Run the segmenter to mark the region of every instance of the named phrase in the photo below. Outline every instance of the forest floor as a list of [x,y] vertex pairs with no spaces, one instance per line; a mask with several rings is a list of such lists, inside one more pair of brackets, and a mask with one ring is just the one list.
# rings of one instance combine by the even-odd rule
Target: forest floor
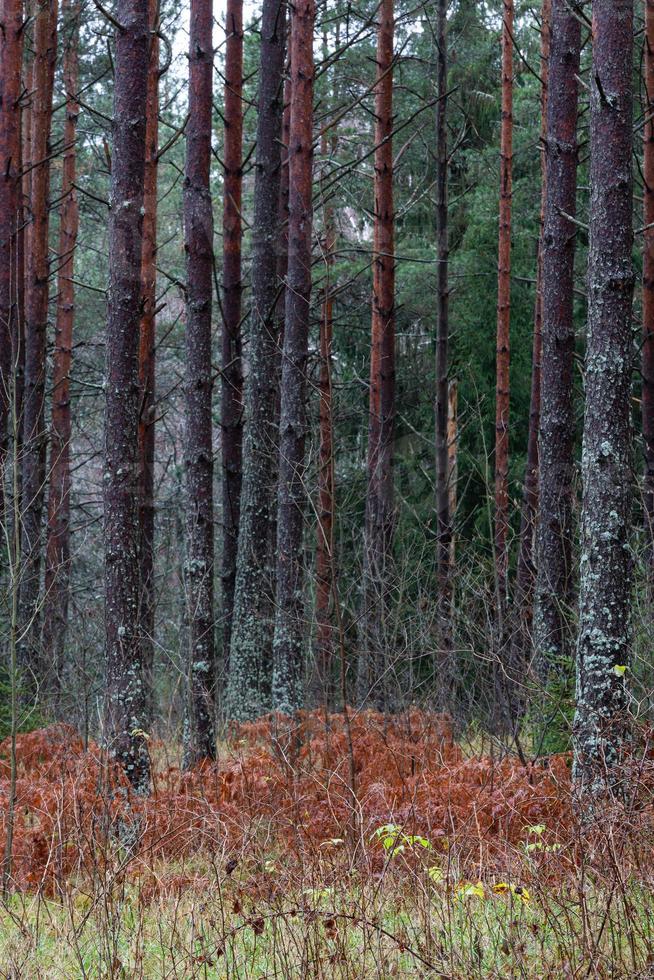
[[[92,744],[87,751],[72,730],[62,725],[18,737],[17,804],[10,893],[0,907],[0,978],[245,978],[538,977],[654,977],[654,810],[649,757],[625,777],[633,790],[626,805],[604,806],[591,825],[577,821],[570,793],[570,760],[565,754],[527,763],[481,744],[455,741],[446,719],[416,710],[392,717],[367,712],[345,716],[306,713],[291,733],[275,718],[242,727],[222,744],[218,761],[183,774],[166,744],[151,743],[155,791],[147,800],[132,798]],[[6,833],[9,792],[8,744],[0,744],[0,847]]]

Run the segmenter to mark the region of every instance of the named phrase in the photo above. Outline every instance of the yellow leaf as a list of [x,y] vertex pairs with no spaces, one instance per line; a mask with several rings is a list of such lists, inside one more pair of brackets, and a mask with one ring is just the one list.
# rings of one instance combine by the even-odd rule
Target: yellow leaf
[[485,898],[485,890],[482,882],[479,881],[475,884],[468,882],[463,882],[458,886],[459,897],[462,898],[475,897],[483,899]]
[[431,866],[427,869],[427,873],[432,881],[436,884],[442,883],[444,880],[444,876],[443,872],[441,868],[437,866]]
[[499,882],[493,886],[493,892],[496,894],[505,894],[509,892],[522,901],[526,903],[530,901],[530,895],[528,890],[524,886],[509,884],[505,882]]
[[620,677],[624,676],[627,670],[628,669],[626,665],[613,665],[613,671],[616,675]]

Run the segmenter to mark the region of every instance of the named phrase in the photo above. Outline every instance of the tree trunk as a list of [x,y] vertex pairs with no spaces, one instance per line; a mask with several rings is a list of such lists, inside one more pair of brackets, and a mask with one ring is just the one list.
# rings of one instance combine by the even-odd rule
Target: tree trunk
[[273,709],[288,714],[295,713],[303,704],[303,678],[306,631],[304,593],[303,536],[305,502],[306,373],[309,334],[311,283],[313,126],[313,37],[315,14],[314,0],[297,0],[292,8],[291,31],[291,99],[290,106],[288,262],[281,389],[277,546],[276,611],[273,647]]
[[49,294],[49,256],[48,252],[50,165],[49,161],[53,87],[57,42],[57,0],[38,0],[34,28],[33,102],[31,112],[31,143],[32,165],[30,207],[32,220],[27,230],[26,253],[25,340],[25,382],[23,407],[22,516],[22,577],[20,587],[21,653],[22,667],[28,671],[28,687],[34,684],[48,692],[53,679],[52,665],[42,652],[40,641],[40,584],[43,539],[42,532],[43,501],[46,477],[45,386],[46,364],[46,341]]
[[222,579],[223,647],[226,668],[230,649],[236,568],[242,471],[243,385],[241,350],[242,279],[241,256],[242,226],[241,212],[242,202],[243,68],[243,49],[242,0],[228,0],[226,16],[226,51],[224,109],[225,113],[223,236],[223,306],[221,412],[223,473],[222,480]]
[[21,184],[20,107],[23,40],[23,0],[4,0],[1,14],[2,26],[0,33],[0,159],[0,516],[4,514],[4,475],[7,453],[8,423],[11,410],[12,376],[14,369],[12,353],[12,340],[18,328],[18,308],[19,252],[18,234]]
[[508,489],[509,433],[511,274],[513,126],[513,52],[514,0],[503,0],[502,67],[501,177],[500,188],[496,370],[496,432],[495,455],[495,561],[497,616],[497,631],[500,647],[504,647],[506,603],[508,583],[509,534],[509,493]]
[[642,420],[644,451],[644,511],[646,546],[646,567],[648,586],[648,599],[650,606],[654,601],[654,114],[654,0],[645,0],[645,85],[646,101],[645,110],[643,180],[644,210],[643,285],[642,301],[643,312],[642,379]]
[[105,611],[107,674],[105,734],[110,755],[121,764],[137,794],[149,793],[150,767],[144,731],[146,703],[139,626],[138,420],[139,408],[138,348],[141,294],[142,220],[143,215],[147,85],[149,59],[148,0],[118,0],[114,15],[121,26],[116,32],[115,43],[114,117],[109,236],[109,280],[106,352],[105,465],[104,484],[105,558]]
[[586,398],[582,460],[582,532],[580,574],[579,634],[577,652],[577,700],[574,729],[574,776],[581,794],[591,796],[617,788],[624,777],[620,760],[629,726],[626,672],[631,656],[630,600],[631,596],[630,512],[632,499],[631,456],[632,299],[634,280],[632,261],[632,183],[633,101],[632,90],[633,0],[593,0],[593,68],[591,86],[591,185],[588,289],[589,293],[588,332],[585,378]]
[[440,621],[439,654],[435,679],[442,705],[447,707],[453,678],[451,616],[452,612],[451,549],[453,516],[450,511],[448,423],[449,396],[448,387],[449,356],[449,265],[447,87],[448,63],[447,40],[447,12],[448,0],[438,0],[436,36],[437,49],[437,83],[436,132],[437,148],[436,171],[437,295],[436,401],[436,489],[438,604]]
[[[334,583],[334,510],[335,506],[333,424],[332,358],[333,316],[332,274],[335,259],[336,229],[332,204],[328,200],[324,205],[324,233],[323,250],[325,267],[320,320],[320,363],[318,384],[319,400],[319,439],[316,559],[316,599],[315,603],[316,635],[313,691],[315,703],[329,710],[333,700],[332,665],[333,645],[333,628],[331,613]],[[321,155],[326,158],[329,146],[325,132],[321,136]],[[337,141],[334,135],[331,141],[332,154],[336,149]]]
[[79,106],[77,102],[80,5],[78,0],[64,0],[62,11],[65,40],[63,73],[66,96],[66,116],[64,124],[64,151],[62,175],[58,258],[59,262],[52,389],[52,408],[50,438],[50,464],[46,553],[43,645],[45,654],[54,668],[54,694],[60,698],[68,615],[70,568],[70,460],[71,425],[70,379],[75,311],[74,262],[79,222],[77,195],[74,186],[76,175],[76,135]]
[[143,231],[141,269],[141,316],[139,332],[139,371],[140,405],[138,437],[139,447],[139,510],[140,624],[146,704],[147,724],[151,725],[154,713],[154,640],[155,618],[154,571],[154,536],[155,514],[154,489],[155,429],[156,268],[157,244],[158,143],[159,81],[159,38],[155,32],[159,29],[159,0],[149,0],[150,41],[147,92]]
[[382,0],[379,10],[376,65],[375,116],[373,284],[368,446],[367,461],[368,483],[366,509],[364,571],[364,643],[360,654],[357,693],[359,702],[369,701],[382,709],[386,708],[390,689],[389,671],[391,664],[386,615],[390,585],[394,520],[393,450],[395,407],[394,217],[392,132],[393,128],[393,49],[394,27],[393,0]]
[[245,387],[245,434],[238,549],[229,673],[226,707],[229,718],[244,720],[254,718],[269,708],[272,653],[273,597],[270,586],[274,576],[271,541],[276,467],[276,428],[274,424],[278,387],[278,373],[273,368],[277,358],[277,322],[276,313],[281,145],[282,77],[284,60],[285,12],[283,0],[264,0],[262,12],[259,105],[255,175],[252,256],[252,308],[248,349],[249,369]]
[[574,269],[576,226],[566,215],[576,215],[578,82],[580,61],[581,29],[577,11],[565,0],[553,0],[548,119],[546,142],[547,187],[542,262],[543,292],[543,336],[542,403],[539,452],[540,460],[540,518],[538,530],[537,586],[535,646],[544,679],[550,668],[560,671],[572,654],[571,607],[573,595],[572,553],[572,524],[575,426],[573,396],[574,348]]
[[187,550],[186,576],[189,610],[189,712],[185,763],[191,765],[203,758],[215,758],[215,749],[214,563],[212,401],[213,378],[211,340],[213,246],[213,222],[210,183],[213,54],[212,39],[212,0],[192,0],[189,57],[189,120],[186,131],[187,145],[184,197],[185,246],[187,259],[186,328],[186,398]]
[[511,691],[510,712],[512,725],[516,725],[524,711],[524,673],[531,661],[534,591],[536,573],[535,546],[539,500],[539,456],[538,445],[541,405],[543,284],[542,275],[543,253],[543,234],[547,187],[546,148],[552,0],[543,0],[541,11],[541,206],[537,254],[536,287],[532,352],[532,367],[527,455],[524,479],[515,592],[515,628],[511,638],[512,654],[509,666],[509,682]]

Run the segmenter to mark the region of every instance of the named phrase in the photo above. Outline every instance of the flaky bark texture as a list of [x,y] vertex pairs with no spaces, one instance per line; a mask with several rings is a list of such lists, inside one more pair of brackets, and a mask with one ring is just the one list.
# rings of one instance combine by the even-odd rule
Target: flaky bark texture
[[0,16],[1,25],[0,30],[0,508],[4,509],[3,479],[7,448],[8,423],[12,388],[12,338],[17,331],[18,309],[19,252],[17,233],[20,197],[20,169],[21,165],[20,120],[21,71],[23,44],[23,0],[3,0]]
[[138,434],[139,448],[139,538],[140,594],[140,628],[148,725],[151,725],[154,697],[153,687],[155,610],[154,579],[154,537],[155,515],[154,482],[155,432],[156,264],[157,244],[158,131],[159,91],[159,39],[156,33],[159,28],[159,0],[149,0],[150,46],[147,89],[143,233],[141,271],[142,309],[139,333],[139,367],[140,409]]
[[223,312],[221,389],[222,473],[222,589],[223,645],[226,667],[230,648],[236,567],[242,472],[243,384],[241,349],[242,283],[241,253],[242,231],[241,206],[242,197],[243,77],[243,47],[242,0],[228,0],[226,17],[224,176],[223,225]]
[[436,111],[436,138],[437,144],[436,175],[437,289],[436,404],[436,495],[437,529],[438,601],[440,619],[439,656],[436,665],[436,680],[444,701],[448,699],[453,675],[451,621],[452,606],[451,551],[453,515],[450,510],[450,485],[448,433],[449,309],[448,152],[447,117],[447,83],[448,63],[447,40],[447,0],[438,0],[436,33],[437,45],[438,101]]
[[64,152],[62,172],[60,223],[58,253],[57,302],[53,359],[52,402],[46,556],[43,643],[45,654],[54,667],[54,694],[58,697],[61,687],[68,614],[70,567],[70,454],[71,428],[70,379],[75,309],[74,264],[79,221],[77,194],[74,187],[76,170],[76,135],[79,106],[77,102],[78,76],[78,52],[80,7],[77,0],[65,0],[62,7],[64,40],[63,74],[66,97],[66,115],[64,125]]
[[122,29],[116,31],[113,140],[109,237],[109,278],[106,353],[106,377],[104,507],[105,561],[105,615],[107,668],[105,714],[105,733],[109,754],[122,765],[136,792],[145,794],[149,791],[150,767],[146,741],[143,736],[146,703],[139,626],[138,418],[139,414],[138,344],[139,340],[146,102],[149,55],[148,0],[118,0],[114,13]]
[[642,305],[643,321],[642,371],[642,422],[644,453],[644,513],[647,548],[646,554],[649,598],[650,604],[654,599],[654,0],[645,0],[645,90],[646,94],[644,142],[643,180],[644,210],[643,281]]
[[272,689],[273,709],[289,715],[301,707],[303,700],[303,675],[306,631],[304,601],[303,535],[305,502],[306,372],[310,315],[311,273],[313,124],[313,34],[315,14],[314,0],[297,0],[292,9],[291,34],[291,98],[290,105],[288,261],[281,391],[278,505],[277,518],[277,576]]
[[499,223],[497,325],[496,362],[496,431],[495,454],[495,571],[497,583],[497,628],[500,644],[504,645],[504,623],[508,581],[509,533],[509,498],[508,494],[510,358],[511,267],[512,175],[513,153],[513,50],[514,0],[503,0],[502,61],[502,102],[500,200]]
[[382,0],[378,13],[379,23],[377,38],[377,83],[375,89],[375,145],[373,277],[368,453],[367,458],[368,482],[365,525],[363,641],[359,662],[357,693],[359,702],[370,702],[381,708],[387,707],[390,676],[388,654],[390,639],[386,634],[386,611],[390,584],[394,522],[393,451],[395,408],[395,355],[393,154],[392,149],[393,114],[393,50],[394,28],[393,0]]
[[574,727],[574,776],[581,794],[590,796],[617,788],[622,777],[620,757],[628,727],[628,696],[623,668],[629,666],[631,654],[630,602],[631,576],[630,533],[631,481],[631,449],[632,299],[634,280],[632,264],[632,101],[633,0],[593,0],[593,65],[591,85],[591,182],[589,268],[588,277],[589,305],[585,379],[586,401],[582,458],[583,491],[576,708]]
[[213,53],[212,40],[212,0],[191,0],[189,63],[189,119],[186,131],[187,144],[184,195],[185,246],[187,259],[186,324],[186,436],[185,457],[187,484],[187,554],[185,579],[187,588],[189,632],[189,700],[186,739],[185,761],[188,766],[203,758],[215,758],[214,561],[212,408],[213,377],[211,351],[213,224],[210,179]]
[[46,466],[45,398],[46,342],[49,290],[49,262],[48,251],[50,164],[49,160],[53,86],[57,43],[57,0],[42,0],[36,7],[34,29],[33,101],[31,111],[31,140],[32,170],[30,199],[31,223],[27,230],[26,253],[25,340],[25,379],[23,409],[22,512],[22,576],[20,585],[21,653],[22,665],[35,686],[49,688],[52,678],[51,664],[42,653],[40,641],[40,580],[43,547],[42,524]]
[[535,647],[544,678],[551,667],[561,669],[564,659],[572,655],[572,638],[569,620],[573,586],[571,553],[575,426],[573,399],[574,333],[574,265],[576,229],[573,220],[576,213],[578,81],[580,57],[581,29],[577,11],[565,0],[553,0],[548,123],[546,142],[547,188],[543,249],[543,339],[542,402],[540,432],[540,518],[538,532],[538,571],[535,634]]
[[539,498],[539,459],[538,444],[541,404],[543,283],[542,271],[543,257],[543,234],[546,199],[546,152],[551,12],[552,0],[543,0],[541,11],[541,195],[540,224],[537,257],[536,288],[532,350],[532,368],[527,456],[524,480],[515,593],[515,632],[511,639],[513,651],[510,663],[511,685],[517,697],[512,698],[511,712],[514,721],[525,700],[520,692],[525,669],[531,658],[534,595],[536,571],[536,533]]
[[245,435],[237,565],[226,712],[229,718],[244,720],[253,718],[269,708],[273,619],[271,526],[275,501],[276,435],[274,422],[278,392],[276,318],[278,229],[279,225],[280,145],[285,26],[283,0],[264,0],[262,11],[259,104],[255,177],[252,255],[252,308],[248,349],[249,371],[245,387]]

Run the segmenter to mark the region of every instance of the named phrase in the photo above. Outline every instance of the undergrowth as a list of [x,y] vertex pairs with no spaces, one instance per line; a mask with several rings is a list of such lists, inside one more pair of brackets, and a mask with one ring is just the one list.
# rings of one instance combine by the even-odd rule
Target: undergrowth
[[[151,744],[155,790],[147,801],[135,797],[93,744],[86,753],[73,730],[60,725],[19,736],[16,823],[10,892],[0,910],[0,976],[23,977],[420,977],[649,977],[654,963],[654,904],[650,855],[653,841],[652,776],[648,752],[625,778],[632,795],[579,824],[571,799],[569,757],[560,755],[532,762],[463,748],[454,741],[447,719],[415,710],[393,718],[369,712],[348,716],[305,713],[292,728],[286,719],[272,717],[235,730],[222,745],[218,761],[185,774],[171,761],[166,744]],[[0,745],[0,847],[3,841],[9,789],[8,746]]]

